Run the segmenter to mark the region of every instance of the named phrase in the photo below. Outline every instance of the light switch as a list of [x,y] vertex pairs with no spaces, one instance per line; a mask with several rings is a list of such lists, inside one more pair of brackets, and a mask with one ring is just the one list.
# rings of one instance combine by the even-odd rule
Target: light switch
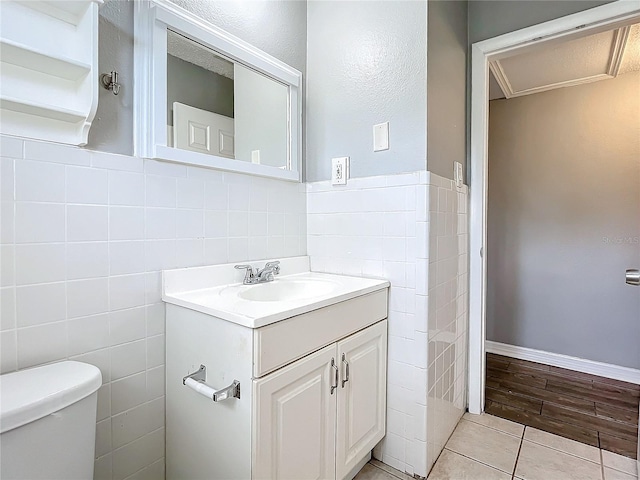
[[339,157],[332,159],[332,171],[331,175],[332,185],[346,185],[349,173],[349,157]]
[[374,152],[381,151],[389,149],[389,122],[378,124],[373,126],[373,134],[374,144],[373,148]]
[[252,164],[260,164],[260,150],[255,150],[251,151],[251,160]]

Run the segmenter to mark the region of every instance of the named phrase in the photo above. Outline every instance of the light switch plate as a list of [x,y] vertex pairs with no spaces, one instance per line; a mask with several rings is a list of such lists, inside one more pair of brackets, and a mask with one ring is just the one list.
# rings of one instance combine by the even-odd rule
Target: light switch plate
[[251,151],[251,160],[252,164],[259,164],[261,163],[260,158],[260,150],[255,150]]
[[454,162],[454,177],[455,183],[457,188],[462,188],[463,184],[464,184],[463,173],[462,164],[459,162]]
[[336,158],[332,158],[332,166],[331,177],[332,185],[346,185],[349,174],[349,157],[340,157]]
[[389,121],[384,123],[378,124],[373,126],[373,148],[374,152],[381,151],[389,149]]

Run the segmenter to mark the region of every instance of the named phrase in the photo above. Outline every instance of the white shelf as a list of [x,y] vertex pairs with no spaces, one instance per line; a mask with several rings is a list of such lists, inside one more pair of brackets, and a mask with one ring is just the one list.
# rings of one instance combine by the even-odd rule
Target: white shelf
[[84,15],[89,5],[94,1],[100,4],[104,2],[101,0],[92,0],[86,1],[70,0],[46,1],[30,0],[24,1],[19,2],[35,10],[76,26]]
[[4,96],[0,96],[0,109],[10,110],[16,112],[62,121],[68,123],[76,123],[86,118],[86,114],[82,111],[68,109],[63,107],[31,102],[27,100]]
[[62,56],[52,56],[46,53],[12,41],[7,39],[0,39],[0,58],[2,62],[8,63],[43,73],[73,81],[81,79],[91,71],[91,65]]
[[1,133],[74,145],[86,145],[88,138],[88,133],[97,108],[98,92],[98,6],[103,0],[24,0],[0,1],[0,14],[2,21],[0,32],[0,82],[5,85],[0,95]]

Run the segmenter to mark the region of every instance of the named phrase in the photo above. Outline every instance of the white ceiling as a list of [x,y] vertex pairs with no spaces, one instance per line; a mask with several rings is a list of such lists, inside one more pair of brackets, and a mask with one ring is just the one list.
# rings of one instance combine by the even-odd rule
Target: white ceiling
[[168,29],[168,44],[167,46],[168,54],[176,57],[215,73],[231,79],[234,79],[234,64],[231,62],[219,56],[212,50],[190,39]]
[[536,93],[557,88],[613,78],[620,74],[640,71],[640,23],[632,26],[591,35],[550,45],[545,45],[490,62],[491,73],[490,82],[490,99],[509,98]]

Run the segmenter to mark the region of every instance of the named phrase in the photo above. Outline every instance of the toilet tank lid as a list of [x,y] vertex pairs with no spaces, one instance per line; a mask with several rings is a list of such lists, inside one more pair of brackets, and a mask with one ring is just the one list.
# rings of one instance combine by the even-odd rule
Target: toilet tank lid
[[37,367],[6,374],[0,376],[0,433],[6,432],[49,415],[79,401],[97,391],[102,382],[101,373],[97,367],[85,363],[73,361],[65,361]]

